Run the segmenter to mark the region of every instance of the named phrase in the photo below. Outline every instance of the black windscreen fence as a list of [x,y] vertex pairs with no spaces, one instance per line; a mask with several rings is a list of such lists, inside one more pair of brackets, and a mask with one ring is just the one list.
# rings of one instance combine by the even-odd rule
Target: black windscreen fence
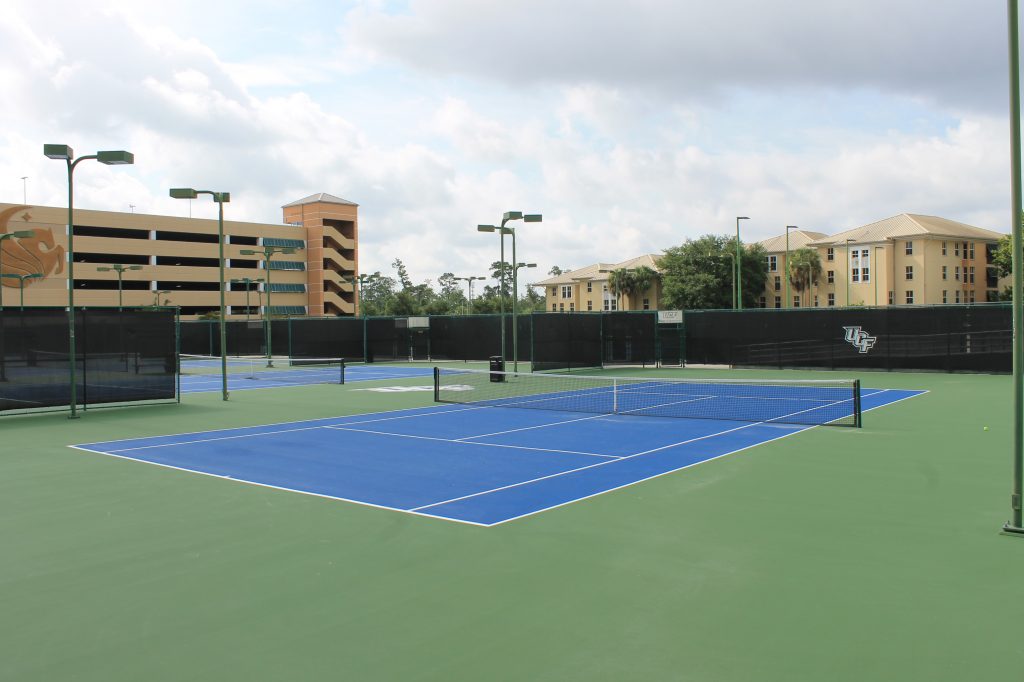
[[603,355],[603,364],[629,364],[652,365],[658,362],[657,352],[658,331],[657,326],[657,314],[653,311],[636,312],[611,312],[602,314]]
[[568,370],[582,368],[602,366],[602,315],[582,313],[551,313],[533,314],[533,350],[532,367],[534,371]]
[[[75,324],[76,337],[75,380],[77,402],[85,407],[140,402],[168,402],[177,400],[177,332],[176,311],[169,309],[83,309],[76,311]],[[67,407],[71,402],[71,362],[67,313],[61,308],[32,308],[21,310],[6,308],[0,313],[0,412],[31,411]]]
[[289,321],[289,356],[296,358],[342,358],[360,361],[364,359],[364,326],[362,318],[340,317],[338,318],[294,318]]
[[722,311],[690,312],[686,313],[686,361],[690,364],[819,368],[999,372],[1011,372],[1012,312],[1008,304],[875,308],[850,307],[829,309]]

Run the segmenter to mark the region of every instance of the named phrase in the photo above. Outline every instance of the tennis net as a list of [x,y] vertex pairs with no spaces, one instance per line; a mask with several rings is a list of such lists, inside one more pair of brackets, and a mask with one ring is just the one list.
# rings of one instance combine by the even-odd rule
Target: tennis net
[[860,380],[748,380],[632,378],[500,372],[482,370],[434,368],[435,400],[439,402],[591,413],[687,418],[699,418],[812,425],[861,426]]
[[[269,359],[265,356],[230,356],[226,359],[229,378],[274,382],[295,385],[332,383],[345,384],[345,362],[343,358],[298,358],[276,357]],[[178,357],[182,376],[219,376],[221,372],[221,356],[214,356],[182,354]]]

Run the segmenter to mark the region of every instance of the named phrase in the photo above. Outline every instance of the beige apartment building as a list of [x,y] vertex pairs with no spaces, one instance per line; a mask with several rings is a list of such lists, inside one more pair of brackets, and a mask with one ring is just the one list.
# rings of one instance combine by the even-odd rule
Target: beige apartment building
[[[236,319],[268,313],[274,315],[355,315],[359,306],[353,281],[358,277],[358,205],[328,194],[315,194],[283,207],[284,225],[224,220],[226,299],[228,317]],[[74,281],[76,306],[118,306],[120,297],[125,306],[169,305],[179,307],[185,319],[216,312],[219,308],[218,220],[74,209]],[[11,237],[0,240],[0,291],[5,306],[20,305],[23,296],[25,306],[66,306],[68,301],[67,208],[0,204],[0,235],[32,230],[32,237]],[[276,253],[266,258],[265,247],[293,248],[294,254]]]
[[992,253],[1003,234],[938,217],[912,214],[902,214],[830,236],[819,233],[791,230],[789,236],[790,253],[804,247],[815,249],[819,255],[822,271],[820,279],[804,291],[797,291],[791,284],[787,301],[785,276],[786,268],[785,234],[760,242],[768,253],[768,277],[764,294],[760,298],[761,307],[820,307],[854,305],[874,306],[969,303],[993,301],[1008,280],[999,281],[990,265]]
[[630,295],[613,293],[609,286],[609,276],[612,271],[620,269],[630,270],[645,266],[657,272],[659,255],[647,254],[615,264],[599,263],[565,273],[530,285],[544,287],[546,300],[545,309],[554,312],[637,310],[657,310],[661,294],[661,285],[657,278],[646,291]]

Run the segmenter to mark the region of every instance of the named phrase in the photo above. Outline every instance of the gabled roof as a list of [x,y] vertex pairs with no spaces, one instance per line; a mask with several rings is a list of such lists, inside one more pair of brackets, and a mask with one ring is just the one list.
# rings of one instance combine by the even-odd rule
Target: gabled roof
[[564,272],[560,275],[547,279],[532,284],[538,286],[550,286],[562,284],[571,284],[581,281],[598,281],[607,280],[611,271],[622,268],[631,269],[646,266],[656,271],[660,271],[657,261],[661,258],[661,254],[646,254],[618,263],[598,263],[570,271]]
[[994,241],[1004,236],[1003,234],[940,217],[904,213],[873,223],[813,241],[810,245],[819,246],[843,245],[848,239],[860,243],[883,242],[890,239],[918,236],[927,236],[972,239]]
[[345,205],[358,206],[357,204],[328,193],[317,193],[287,204],[282,207],[283,208],[315,203],[333,203]]
[[[791,251],[801,248],[814,241],[828,237],[825,233],[802,230],[797,229],[789,231],[789,248]],[[786,235],[784,234],[758,242],[768,253],[778,253],[785,252],[786,248]]]

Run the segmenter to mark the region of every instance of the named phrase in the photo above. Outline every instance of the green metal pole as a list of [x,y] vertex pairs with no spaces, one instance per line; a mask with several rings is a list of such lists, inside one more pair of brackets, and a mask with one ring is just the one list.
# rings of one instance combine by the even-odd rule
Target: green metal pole
[[513,370],[518,373],[518,344],[517,321],[517,298],[518,292],[517,281],[518,263],[516,255],[516,232],[514,228],[510,228],[512,231],[512,257],[513,279],[512,304],[512,316],[513,326],[512,330],[513,344]]
[[73,162],[66,158],[68,179],[68,286],[69,345],[70,385],[70,419],[78,418],[77,411],[76,343],[75,326],[74,293],[74,254],[73,237],[74,233],[73,218],[73,172],[77,163],[87,157],[83,157]]
[[221,356],[222,380],[222,401],[229,400],[228,387],[227,358],[226,345],[226,332],[225,281],[224,234],[223,209],[223,193],[213,195],[218,204],[219,285],[220,297],[219,331]]
[[20,281],[20,310],[24,312],[24,298],[25,280],[23,277]]
[[504,247],[504,219],[499,229],[501,246],[500,247],[500,293],[499,300],[501,324],[500,322],[501,332],[500,338],[501,342],[501,349],[502,368],[503,370],[506,357],[505,307],[504,304],[506,292],[505,279],[506,281]]
[[736,252],[734,265],[736,274],[736,299],[737,303],[736,307],[737,311],[742,309],[742,283],[741,262],[739,225],[740,217],[736,218],[736,241],[735,250]]
[[1012,520],[1004,526],[1004,531],[1023,535],[1021,498],[1024,487],[1024,395],[1024,272],[1022,254],[1023,243],[1022,238],[1021,156],[1021,126],[1019,69],[1018,0],[1008,0],[1010,95],[1010,106],[1012,193],[1012,242],[1013,296],[1012,301],[1013,321],[1013,481],[1011,502]]
[[119,307],[118,305],[119,313],[123,311],[122,279],[124,270],[123,266],[115,268],[118,276],[118,285]]
[[783,273],[783,277],[786,285],[785,292],[786,300],[785,307],[788,308],[792,307],[792,301],[790,289],[789,273],[790,263],[790,257],[789,236],[790,226],[786,226],[785,243],[785,247],[786,251],[785,256],[785,267]]
[[849,298],[850,282],[852,274],[851,269],[851,263],[849,255],[849,244],[851,240],[847,239],[845,243],[846,274],[846,307],[849,307]]
[[272,254],[269,249],[265,249],[265,265],[267,277],[267,303],[265,315],[265,328],[267,351],[267,367],[273,367],[272,357],[271,312],[271,277],[270,258]]
[[877,254],[880,247],[876,246],[874,247],[875,257],[875,262],[873,265],[873,269],[872,276],[874,284],[874,305],[878,307],[878,276],[879,268],[877,263],[878,259]]

